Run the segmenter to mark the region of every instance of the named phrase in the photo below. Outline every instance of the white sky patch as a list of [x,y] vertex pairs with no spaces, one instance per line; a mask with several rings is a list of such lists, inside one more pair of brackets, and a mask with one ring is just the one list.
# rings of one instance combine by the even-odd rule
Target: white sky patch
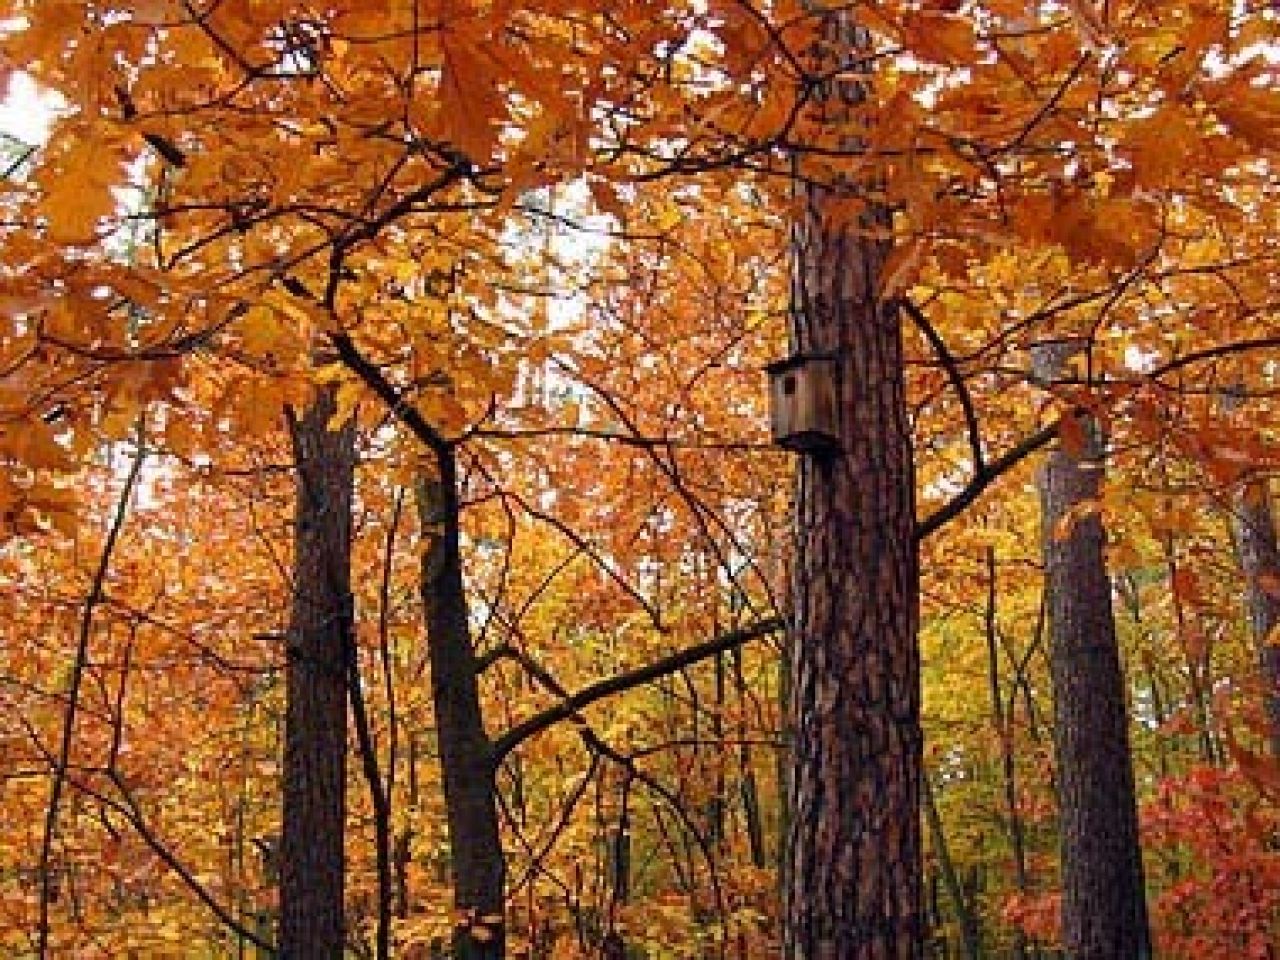
[[11,76],[6,93],[0,104],[0,131],[30,145],[37,145],[45,142],[56,113],[58,98],[46,92],[41,92],[28,74],[17,72]]
[[1128,369],[1140,372],[1148,372],[1154,369],[1159,358],[1159,354],[1155,352],[1146,350],[1134,345],[1128,345],[1125,349],[1125,365]]

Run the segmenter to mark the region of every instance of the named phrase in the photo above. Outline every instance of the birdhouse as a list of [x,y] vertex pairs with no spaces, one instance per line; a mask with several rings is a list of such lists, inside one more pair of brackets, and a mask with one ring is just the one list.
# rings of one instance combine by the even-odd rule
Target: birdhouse
[[798,453],[829,457],[840,450],[837,425],[836,359],[829,355],[798,354],[765,367],[770,380],[772,440],[775,444]]

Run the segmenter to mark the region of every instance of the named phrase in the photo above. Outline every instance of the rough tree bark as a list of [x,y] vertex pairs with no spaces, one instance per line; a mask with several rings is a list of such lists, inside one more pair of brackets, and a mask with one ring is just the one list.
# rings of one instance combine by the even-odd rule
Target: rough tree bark
[[280,909],[279,956],[284,960],[342,960],[344,945],[344,838],[347,730],[347,673],[353,648],[350,578],[351,512],[355,457],[353,424],[330,432],[327,425],[336,407],[333,387],[320,391],[300,421],[290,418],[297,474],[294,575],[291,617],[286,643],[286,712],[283,775],[283,821],[280,854]]
[[1264,480],[1251,481],[1236,499],[1233,510],[1233,529],[1239,561],[1246,580],[1246,599],[1251,631],[1257,645],[1263,694],[1263,705],[1268,724],[1269,747],[1273,757],[1280,758],[1280,648],[1271,641],[1272,632],[1280,625],[1280,549],[1277,544],[1276,526],[1268,488]]
[[438,476],[421,481],[418,491],[419,518],[429,544],[421,562],[421,590],[427,628],[431,679],[450,846],[455,907],[460,921],[454,929],[454,960],[496,960],[505,954],[504,898],[505,862],[501,845],[496,800],[494,747],[484,729],[478,686],[478,666],[470,631],[460,556],[460,509],[456,462],[451,448],[436,449]]
[[[784,861],[784,955],[791,960],[909,960],[923,956],[920,799],[922,740],[919,718],[918,569],[915,533],[913,461],[906,407],[900,318],[895,306],[879,297],[879,283],[888,246],[883,239],[888,214],[870,204],[862,217],[848,215],[853,186],[824,188],[798,185],[802,210],[794,226],[792,348],[802,353],[831,355],[837,372],[839,453],[801,458],[796,507],[797,541],[787,668],[791,684],[788,707],[791,747],[788,793],[790,819]],[[822,73],[832,76],[856,76],[867,38],[846,12],[825,15]],[[860,80],[841,79],[826,92],[824,110],[854,116],[864,91]]]
[[[1268,725],[1268,746],[1273,757],[1280,759],[1280,647],[1270,642],[1271,634],[1280,624],[1280,555],[1270,489],[1266,477],[1250,476],[1233,498],[1231,524],[1237,557],[1246,583],[1245,600],[1251,633],[1257,647],[1264,714]],[[1221,405],[1225,412],[1232,413],[1238,408],[1243,387],[1237,386],[1223,395]]]
[[[1104,445],[1098,426],[1083,413],[1078,413],[1079,437],[1070,450],[1065,444],[1051,452],[1039,478],[1054,710],[1054,728],[1060,801],[1063,888],[1062,919],[1064,948],[1071,960],[1138,960],[1151,957],[1123,674],[1111,602],[1111,586],[1104,561],[1104,530],[1098,511],[1089,509],[1101,492]],[[1033,373],[1040,383],[1059,378],[1069,358],[1085,347],[1077,338],[1040,343],[1033,348]]]

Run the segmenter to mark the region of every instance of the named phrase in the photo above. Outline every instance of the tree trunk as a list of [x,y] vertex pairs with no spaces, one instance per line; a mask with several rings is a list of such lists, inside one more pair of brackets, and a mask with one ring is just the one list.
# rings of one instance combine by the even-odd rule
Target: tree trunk
[[1219,751],[1215,744],[1212,719],[1209,703],[1209,690],[1212,686],[1210,646],[1206,643],[1192,644],[1183,597],[1178,587],[1179,568],[1173,535],[1169,532],[1161,539],[1176,629],[1185,660],[1190,698],[1195,716],[1195,735],[1201,761],[1209,766],[1219,763]]
[[[898,310],[877,295],[886,252],[887,213],[870,205],[863,217],[848,214],[853,187],[838,190],[799,185],[802,209],[793,231],[792,347],[801,353],[833,357],[837,395],[836,453],[804,454],[799,469],[793,621],[788,646],[790,759],[788,840],[784,854],[784,956],[793,960],[913,960],[923,955],[920,799],[922,757],[913,468]],[[840,60],[822,65],[828,75],[856,73],[866,38],[846,12],[826,15],[827,52]],[[829,94],[828,110],[844,111],[861,100],[861,80],[841,80]]]
[[1280,647],[1271,642],[1271,635],[1280,623],[1280,554],[1269,492],[1265,480],[1258,479],[1249,483],[1235,500],[1232,513],[1233,531],[1239,562],[1246,581],[1246,602],[1251,630],[1258,652],[1269,748],[1273,757],[1280,759]]
[[[1101,495],[1103,443],[1096,423],[1080,412],[1082,431],[1078,451],[1060,447],[1051,453],[1039,479],[1054,706],[1054,727],[1061,812],[1063,892],[1062,914],[1064,947],[1071,960],[1112,960],[1151,957],[1124,684],[1104,556],[1104,529],[1098,513],[1087,508]],[[1081,341],[1073,339],[1041,343],[1033,349],[1034,374],[1041,383],[1060,377],[1068,358],[1082,349]]]
[[762,869],[768,864],[765,844],[765,832],[757,783],[751,749],[748,742],[749,730],[747,720],[747,686],[744,674],[741,648],[736,648],[731,652],[733,676],[738,708],[743,718],[739,727],[741,742],[739,753],[740,785],[746,832],[752,865]]
[[320,391],[300,421],[291,421],[297,473],[294,574],[291,620],[287,638],[285,743],[283,773],[283,821],[280,860],[280,911],[279,956],[284,960],[342,960],[344,945],[344,839],[347,731],[347,674],[350,657],[354,655],[350,582],[351,510],[355,460],[353,424],[331,432],[327,424],[336,407],[333,387]]
[[[1020,894],[1026,895],[1030,887],[1026,855],[1025,828],[1018,802],[1015,731],[1011,709],[1006,712],[1000,672],[999,641],[997,622],[998,599],[997,560],[995,548],[988,546],[984,554],[987,577],[987,594],[984,622],[988,664],[988,680],[993,722],[999,737],[1002,787],[1016,887]],[[1027,936],[1019,926],[1013,934],[1013,957],[1022,960],[1027,956]]]
[[455,907],[459,920],[454,933],[454,960],[496,960],[505,954],[504,887],[505,862],[500,840],[496,800],[496,784],[492,745],[484,729],[479,695],[477,662],[471,637],[460,559],[459,500],[455,461],[451,450],[436,452],[440,476],[420,482],[417,504],[422,528],[430,543],[422,559],[421,588],[427,627],[432,686],[450,846]]

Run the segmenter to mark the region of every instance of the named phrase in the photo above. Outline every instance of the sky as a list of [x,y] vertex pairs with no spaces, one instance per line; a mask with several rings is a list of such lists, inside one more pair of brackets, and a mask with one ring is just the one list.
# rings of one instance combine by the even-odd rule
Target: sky
[[19,71],[11,75],[6,94],[0,102],[0,131],[31,145],[44,142],[53,113],[53,106],[48,97],[41,97],[37,92],[35,85],[29,76]]

